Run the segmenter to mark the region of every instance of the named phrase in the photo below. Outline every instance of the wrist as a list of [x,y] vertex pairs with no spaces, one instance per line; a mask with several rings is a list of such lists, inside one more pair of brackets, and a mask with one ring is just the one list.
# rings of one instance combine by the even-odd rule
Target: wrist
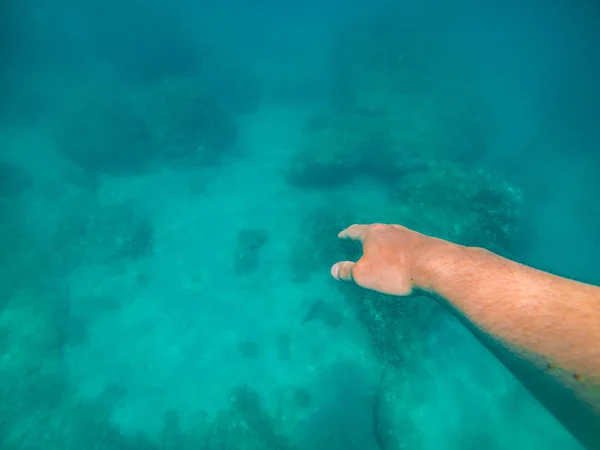
[[429,294],[436,295],[443,295],[446,286],[453,281],[464,277],[460,274],[469,271],[470,262],[477,253],[485,252],[485,250],[473,247],[468,247],[431,237],[432,241],[420,255],[415,278],[415,287]]

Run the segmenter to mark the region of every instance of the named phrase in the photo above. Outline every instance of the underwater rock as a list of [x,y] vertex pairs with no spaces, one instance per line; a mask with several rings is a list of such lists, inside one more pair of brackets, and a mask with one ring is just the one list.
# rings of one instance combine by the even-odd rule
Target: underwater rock
[[414,450],[424,448],[420,438],[420,433],[410,416],[410,412],[406,405],[411,383],[405,382],[409,375],[405,372],[394,368],[387,368],[383,373],[377,390],[373,399],[373,421],[375,438],[381,450],[409,449]]
[[516,259],[523,243],[523,232],[524,194],[519,188],[480,169],[471,169],[448,163],[432,163],[428,170],[413,174],[402,179],[395,188],[391,200],[402,202],[409,212],[402,224],[416,230],[465,245],[482,247]]
[[88,172],[78,169],[71,169],[63,172],[61,178],[65,184],[88,193],[96,193],[101,185],[101,180],[97,173]]
[[299,282],[307,281],[314,272],[327,271],[332,264],[339,260],[356,260],[360,255],[360,246],[350,240],[340,241],[337,237],[338,233],[352,223],[369,223],[360,221],[360,216],[352,205],[343,200],[335,199],[335,201],[329,201],[311,210],[306,210],[302,221],[303,225],[302,231],[294,241],[289,253],[288,264],[294,281]]
[[65,100],[61,110],[57,115],[57,121],[54,131],[54,135],[58,150],[68,159],[83,169],[92,173],[117,175],[143,172],[156,165],[157,145],[153,132],[146,118],[120,90],[106,86],[91,86],[73,90],[71,97]]
[[58,224],[54,239],[56,256],[63,258],[66,267],[73,268],[82,264],[108,264],[118,262],[126,262],[149,256],[153,253],[154,245],[153,225],[130,202],[106,206],[84,206],[81,210],[73,209],[70,215],[64,216]]
[[[337,239],[337,234],[352,223],[399,223],[423,233],[469,245],[484,247],[511,257],[517,257],[524,235],[521,229],[523,196],[519,189],[482,171],[454,164],[432,162],[429,169],[403,177],[390,188],[389,196],[380,204],[368,201],[364,202],[354,196],[340,198],[331,196],[323,200],[323,204],[304,214],[302,231],[295,240],[289,256],[289,268],[295,279],[301,281],[316,273],[327,274],[332,264],[341,260],[356,261],[361,255],[360,245],[353,241]],[[395,298],[350,285],[331,282],[334,288],[339,290],[370,334],[373,350],[380,361],[388,365],[403,366],[418,358],[419,345],[432,327],[447,314],[437,303],[425,298],[408,298],[399,303]],[[304,318],[307,324],[320,314],[321,304],[316,302]]]
[[379,360],[387,365],[402,367],[408,367],[414,361],[418,359],[422,350],[421,346],[430,334],[432,329],[436,327],[437,321],[447,313],[440,305],[426,297],[409,297],[400,301],[395,297],[365,290],[359,287],[351,285],[341,287],[346,300],[356,313],[358,318],[369,333],[374,354]]
[[0,351],[3,356],[0,360],[0,372],[2,379],[0,389],[0,448],[46,448],[41,443],[42,434],[36,421],[58,408],[67,392],[67,372],[62,360],[62,347],[64,343],[54,317],[48,311],[48,305],[44,304],[46,299],[40,295],[24,292],[12,296],[0,311]]
[[517,187],[484,171],[461,165],[431,161],[427,168],[401,177],[393,183],[386,185],[387,197],[379,204],[358,199],[332,196],[323,199],[323,204],[304,212],[302,231],[294,241],[289,254],[289,267],[295,281],[304,281],[314,273],[328,270],[333,263],[342,260],[357,260],[361,255],[361,248],[356,242],[338,239],[337,234],[352,223],[398,223],[414,229],[420,232],[467,245],[484,247],[507,256],[517,257],[525,237],[523,225],[524,193]]
[[330,328],[334,329],[339,327],[343,321],[343,314],[340,312],[330,304],[321,299],[317,299],[310,307],[306,315],[301,322],[301,327],[314,320],[320,321]]
[[200,80],[189,78],[167,79],[146,89],[143,94],[144,114],[154,135],[157,145],[157,156],[159,160],[166,163],[184,159],[188,163],[204,164],[218,161],[222,154],[231,148],[237,139],[237,128],[233,117],[222,108],[220,100],[203,85]]
[[310,392],[306,389],[299,387],[295,387],[291,393],[291,398],[295,406],[301,409],[305,409],[311,406],[312,400]]
[[378,114],[355,111],[350,113],[342,112],[332,114],[326,119],[320,115],[310,120],[305,133],[305,141],[302,147],[293,158],[288,169],[288,181],[297,186],[306,186],[325,187],[343,184],[363,175],[367,175],[382,179],[395,178],[411,168],[420,157],[415,154],[411,155],[410,149],[403,143],[393,141],[392,125],[387,118]]
[[142,6],[135,0],[107,0],[102,2],[91,2],[82,4],[79,8],[80,26],[84,33],[82,37],[85,41],[87,51],[117,74],[119,78],[136,83],[154,82],[168,77],[189,75],[196,72],[200,66],[201,54],[197,41],[187,31],[181,22],[179,8],[173,8],[170,2],[161,0]]
[[324,187],[343,184],[359,177],[367,176],[386,182],[427,164],[430,159],[446,159],[457,162],[474,162],[486,151],[486,114],[473,89],[454,66],[402,28],[403,20],[395,21],[386,16],[351,23],[337,36],[332,55],[332,96],[334,107],[327,113],[321,112],[306,125],[305,141],[299,148],[288,169],[288,181],[300,187]]
[[311,306],[303,320],[302,319],[301,324],[302,326],[311,321],[316,317],[319,315],[321,309],[323,304],[323,300],[319,299],[314,302]]
[[262,87],[257,77],[253,74],[243,69],[237,65],[226,65],[220,68],[218,63],[213,64],[214,73],[204,73],[199,76],[212,95],[219,100],[219,104],[227,114],[248,114],[257,110],[260,104],[262,93]]
[[259,262],[259,257],[260,249],[268,242],[268,234],[265,230],[257,229],[243,229],[237,233],[236,245],[234,253],[234,270],[239,275],[248,275],[254,272],[258,268]]
[[96,174],[122,175],[143,173],[169,166],[182,165],[202,165],[215,163],[232,147],[237,138],[237,126],[233,117],[224,112],[215,98],[207,93],[204,87],[195,79],[167,79],[132,92],[109,86],[94,86],[75,89],[71,97],[67,99],[57,115],[57,122],[54,128],[54,136],[59,151],[68,159],[84,170]]
[[31,177],[22,167],[9,163],[0,161],[0,200],[16,196],[31,186],[34,183]]
[[[12,197],[0,201],[0,258],[0,310],[11,299],[12,295],[21,292],[27,292],[43,298],[47,297],[49,292],[55,292],[58,281],[63,279],[65,274],[57,262],[48,236],[52,233],[44,222],[33,219],[32,210],[24,206],[31,199]],[[55,196],[51,201],[56,201]]]
[[[345,110],[331,112],[331,118],[321,125],[308,124],[303,143],[292,158],[287,171],[287,182],[299,187],[316,187],[323,188],[342,185],[362,177],[367,177],[388,183],[405,175],[426,169],[432,159],[446,159],[458,162],[474,160],[483,151],[484,144],[478,131],[460,123],[460,116],[453,119],[447,117],[446,105],[437,105],[440,101],[425,98],[421,101],[425,106],[392,111]],[[403,100],[409,103],[415,103],[415,99]]]
[[291,446],[285,437],[278,433],[279,426],[277,420],[269,415],[263,406],[257,393],[247,386],[240,386],[234,389],[230,397],[230,407],[220,413],[203,428],[199,442],[195,448],[202,450],[211,450],[215,449],[232,450],[242,449],[249,450],[293,450]]
[[169,410],[165,412],[163,419],[162,442],[162,450],[181,450],[184,446],[184,439],[180,424],[179,414],[173,410]]

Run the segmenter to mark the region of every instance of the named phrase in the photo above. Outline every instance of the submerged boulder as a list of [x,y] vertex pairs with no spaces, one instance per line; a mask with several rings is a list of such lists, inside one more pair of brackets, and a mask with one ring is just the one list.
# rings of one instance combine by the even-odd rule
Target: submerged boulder
[[19,194],[28,188],[33,184],[33,179],[22,167],[9,163],[0,161],[0,201],[15,196]]
[[404,173],[410,172],[433,159],[460,162],[476,161],[486,150],[487,119],[485,111],[464,74],[438,52],[401,27],[402,22],[386,17],[382,19],[369,19],[350,24],[338,34],[332,53],[332,106],[330,110],[311,119],[303,142],[292,160],[289,179],[299,186],[328,186],[344,183],[366,175],[385,181]]
[[169,79],[137,90],[119,89],[111,86],[83,88],[66,101],[58,116],[54,134],[58,149],[64,156],[86,171],[102,174],[116,175],[141,173],[182,162],[186,163],[203,164],[215,162],[234,145],[237,137],[237,128],[234,118],[223,110],[216,99],[207,93],[199,81],[192,79]]
[[95,173],[117,175],[143,172],[154,166],[157,160],[158,146],[147,118],[121,90],[106,86],[102,87],[92,86],[74,90],[73,95],[67,99],[58,115],[54,133],[56,143],[59,151],[68,159],[84,170]]

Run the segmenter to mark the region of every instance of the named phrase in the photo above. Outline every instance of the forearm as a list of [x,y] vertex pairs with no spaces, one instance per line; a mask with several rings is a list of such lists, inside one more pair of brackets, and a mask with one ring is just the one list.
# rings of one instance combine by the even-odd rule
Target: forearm
[[522,265],[481,249],[456,246],[454,251],[448,251],[434,270],[430,288],[484,332],[505,343],[540,357],[547,365],[569,372],[573,378],[600,384],[600,288],[562,278]]
[[[564,414],[574,413],[555,409],[567,404],[585,411],[588,429],[600,416],[600,288],[565,279],[522,265],[481,249],[450,245],[442,248],[440,257],[430,258],[433,262],[429,267],[425,289],[437,297],[469,324],[486,345],[536,394],[562,419]],[[573,402],[566,402],[567,397],[572,397]],[[557,387],[565,392],[557,394]],[[554,400],[546,397],[556,396]]]

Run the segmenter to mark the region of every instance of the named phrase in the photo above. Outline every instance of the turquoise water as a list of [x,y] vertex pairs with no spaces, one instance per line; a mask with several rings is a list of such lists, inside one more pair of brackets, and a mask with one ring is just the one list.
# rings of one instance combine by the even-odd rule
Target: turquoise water
[[220,3],[111,1],[64,4],[29,0],[4,3],[0,21],[2,36],[0,162],[0,449],[269,449],[580,449],[580,444],[458,321],[428,298],[394,299],[333,282],[328,268],[339,259],[356,258],[360,250],[336,241],[337,232],[354,222],[397,222],[436,236],[485,247],[535,266],[592,283],[600,283],[597,255],[600,250],[598,91],[597,9],[584,3],[496,4],[421,2],[416,7],[361,1]]

